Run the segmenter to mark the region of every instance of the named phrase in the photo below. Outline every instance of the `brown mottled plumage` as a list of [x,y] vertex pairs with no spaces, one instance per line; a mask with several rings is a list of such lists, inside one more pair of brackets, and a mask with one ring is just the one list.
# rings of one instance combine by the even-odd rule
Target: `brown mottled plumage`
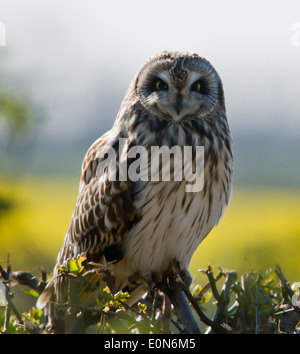
[[[57,267],[72,257],[76,257],[84,252],[87,256],[87,261],[104,265],[109,263],[111,268],[109,284],[114,292],[126,288],[131,292],[132,301],[136,301],[150,288],[167,274],[173,261],[179,264],[183,274],[187,278],[189,263],[194,252],[200,243],[219,221],[230,199],[232,174],[232,146],[230,133],[226,117],[222,83],[216,71],[208,61],[196,54],[176,52],[164,52],[149,59],[140,69],[131,84],[124,99],[112,129],[96,141],[87,152],[83,164],[78,198],[64,242],[58,257],[53,276],[38,303],[41,308],[48,302],[63,303],[68,301],[68,279],[59,276]],[[186,192],[187,181],[171,180],[167,182],[160,180],[120,181],[119,175],[122,164],[136,161],[128,156],[128,149],[136,146],[144,146],[150,155],[152,146],[166,147],[204,146],[204,185],[202,190],[197,192]],[[95,291],[85,286],[78,290],[80,304],[93,304]],[[101,170],[101,163],[111,147],[116,151],[117,160],[115,165],[111,165]],[[63,312],[58,311],[59,306],[51,304],[50,309],[50,319],[54,329],[58,321],[63,319]],[[104,275],[94,275],[88,279],[99,287],[104,286],[108,280]],[[120,139],[124,139],[128,148],[120,150]],[[195,166],[195,155],[189,163]]]

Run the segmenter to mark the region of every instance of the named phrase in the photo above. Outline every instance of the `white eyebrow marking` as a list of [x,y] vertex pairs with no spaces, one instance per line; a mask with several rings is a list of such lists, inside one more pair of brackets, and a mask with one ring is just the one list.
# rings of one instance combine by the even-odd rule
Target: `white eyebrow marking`
[[159,71],[158,77],[168,84],[170,87],[171,82],[170,80],[170,76],[167,70],[165,70],[160,72]]
[[200,73],[195,71],[191,71],[189,76],[188,85],[188,86],[195,82],[196,81],[201,78],[201,74]]

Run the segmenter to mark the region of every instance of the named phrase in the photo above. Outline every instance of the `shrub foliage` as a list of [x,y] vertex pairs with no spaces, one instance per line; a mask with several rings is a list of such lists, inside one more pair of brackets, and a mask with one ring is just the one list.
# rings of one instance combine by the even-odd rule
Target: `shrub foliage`
[[[188,289],[177,274],[174,281],[187,298],[188,309],[182,311],[189,311],[201,329],[201,333],[225,333],[229,334],[250,333],[298,333],[298,323],[300,319],[300,310],[298,306],[298,288],[291,286],[278,265],[262,274],[252,271],[240,276],[234,271],[230,271],[220,268],[216,276],[209,265],[205,270],[198,270],[206,275],[207,281],[203,286],[194,281]],[[74,321],[81,321],[85,331],[89,333],[104,333],[111,334],[115,333],[168,334],[182,334],[188,332],[187,324],[183,318],[181,309],[173,305],[169,298],[159,289],[154,289],[132,307],[127,304],[129,294],[125,292],[112,293],[109,288],[98,288],[98,297],[94,307],[82,307],[74,303],[62,304],[74,314]],[[40,333],[47,334],[52,332],[47,328],[45,312],[34,307],[21,314],[14,304],[13,281],[24,287],[24,296],[32,296],[37,298],[45,286],[48,276],[42,269],[40,280],[26,272],[12,272],[12,266],[8,263],[6,269],[0,266],[0,333]],[[70,259],[60,270],[63,274],[76,282],[83,281],[82,275],[85,267],[85,258]],[[212,313],[212,319],[205,313]]]

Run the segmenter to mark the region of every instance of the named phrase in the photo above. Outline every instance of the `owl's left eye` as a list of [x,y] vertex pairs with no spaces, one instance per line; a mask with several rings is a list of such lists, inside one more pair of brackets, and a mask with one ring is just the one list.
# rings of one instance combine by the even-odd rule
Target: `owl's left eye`
[[160,91],[167,90],[168,89],[168,85],[162,80],[157,80],[155,83],[155,89],[156,91]]
[[202,90],[202,82],[199,80],[195,82],[191,85],[191,91],[201,92]]

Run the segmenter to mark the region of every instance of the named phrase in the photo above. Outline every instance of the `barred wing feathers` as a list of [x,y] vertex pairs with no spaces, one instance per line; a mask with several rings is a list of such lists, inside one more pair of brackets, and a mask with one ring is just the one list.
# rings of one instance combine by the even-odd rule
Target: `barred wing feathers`
[[[97,263],[102,261],[113,262],[122,258],[122,240],[137,220],[137,216],[132,197],[132,182],[129,180],[120,182],[118,177],[112,178],[119,175],[119,141],[120,135],[111,130],[96,141],[89,149],[83,161],[81,178],[78,198],[72,216],[68,230],[65,237],[63,245],[58,255],[54,273],[45,290],[38,300],[37,306],[40,308],[44,307],[49,301],[59,302],[60,303],[66,301],[66,293],[64,284],[61,277],[58,277],[59,272],[56,268],[72,257],[76,257],[83,253],[87,255],[87,261]],[[107,152],[111,146],[116,152],[116,163],[101,169],[101,164],[107,157]],[[126,150],[121,156],[121,160],[127,159]]]

